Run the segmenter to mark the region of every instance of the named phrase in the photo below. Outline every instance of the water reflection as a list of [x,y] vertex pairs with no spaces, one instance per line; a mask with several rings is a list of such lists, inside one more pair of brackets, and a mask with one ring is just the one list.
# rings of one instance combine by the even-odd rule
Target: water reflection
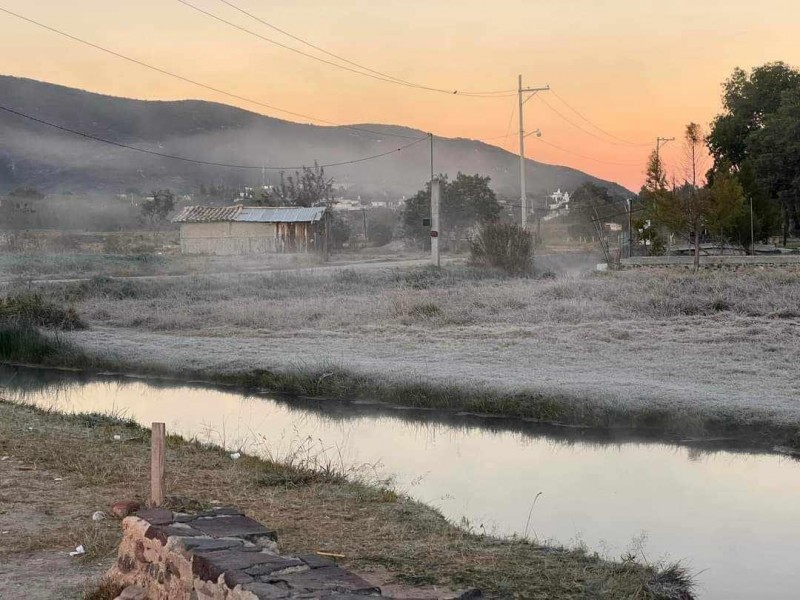
[[348,465],[372,463],[381,475],[394,475],[398,486],[457,520],[465,516],[473,526],[497,533],[529,534],[567,544],[581,543],[616,556],[627,550],[643,551],[649,560],[665,558],[685,560],[700,576],[703,598],[796,598],[795,574],[800,567],[800,463],[718,444],[712,447],[666,443],[618,432],[547,427],[517,420],[491,419],[415,410],[398,410],[366,404],[244,395],[234,390],[114,377],[93,377],[52,371],[0,368],[0,383],[7,394],[37,405],[65,411],[121,412],[140,422],[165,421],[169,431],[279,458],[298,452],[321,452]]

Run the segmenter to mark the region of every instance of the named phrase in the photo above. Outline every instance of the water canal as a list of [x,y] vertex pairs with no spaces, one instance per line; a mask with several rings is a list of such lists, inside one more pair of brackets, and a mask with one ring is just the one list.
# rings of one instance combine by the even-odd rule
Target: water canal
[[613,559],[629,551],[651,562],[680,560],[697,574],[700,599],[768,598],[787,599],[800,597],[800,462],[780,455],[754,452],[730,446],[631,438],[620,433],[548,427],[513,420],[491,419],[391,408],[370,404],[282,398],[267,394],[242,394],[235,390],[112,376],[81,376],[72,373],[0,366],[0,389],[4,396],[65,412],[115,412],[147,425],[154,421],[165,421],[169,432],[277,458],[299,453],[352,466],[369,464],[380,477],[393,476],[396,488],[440,509],[447,517],[488,533],[527,535],[540,541],[572,546],[581,544]]

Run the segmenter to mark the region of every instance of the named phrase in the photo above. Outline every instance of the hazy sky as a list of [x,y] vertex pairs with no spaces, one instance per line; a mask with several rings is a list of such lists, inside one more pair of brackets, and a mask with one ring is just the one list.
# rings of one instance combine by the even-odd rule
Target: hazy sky
[[[596,137],[572,126],[535,97],[525,106],[526,130],[542,128],[542,140],[528,138],[526,155],[541,161],[572,166],[639,189],[645,160],[658,135],[680,137],[684,125],[692,119],[706,125],[719,109],[720,85],[736,65],[748,68],[774,59],[800,65],[800,1],[685,0],[656,1],[534,0],[230,0],[237,5],[287,31],[370,68],[425,85],[456,90],[503,90],[516,88],[519,72],[527,85],[550,84],[558,95],[545,93],[541,99]],[[279,48],[204,16],[175,0],[71,0],[0,0],[0,6],[144,61],[243,96],[330,121],[397,123],[440,134],[481,139],[517,152],[515,97],[473,98],[401,87],[349,73]],[[151,99],[200,98],[223,102],[284,118],[301,119],[223,96],[122,61],[0,13],[2,72],[116,95]],[[316,52],[239,13],[219,0],[187,0],[202,8],[280,42]],[[564,105],[561,99],[609,134],[644,146],[623,144],[599,132]],[[669,144],[663,154],[677,169],[680,153],[678,144]]]

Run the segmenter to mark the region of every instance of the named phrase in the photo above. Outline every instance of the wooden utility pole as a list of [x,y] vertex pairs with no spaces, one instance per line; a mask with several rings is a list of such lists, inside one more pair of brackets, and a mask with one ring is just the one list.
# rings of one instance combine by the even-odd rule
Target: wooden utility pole
[[150,496],[150,507],[158,507],[162,505],[164,501],[164,484],[165,462],[165,423],[153,422],[151,432],[151,473]]
[[440,209],[441,187],[441,181],[438,177],[432,178],[431,189],[431,259],[433,266],[440,267],[439,245]]

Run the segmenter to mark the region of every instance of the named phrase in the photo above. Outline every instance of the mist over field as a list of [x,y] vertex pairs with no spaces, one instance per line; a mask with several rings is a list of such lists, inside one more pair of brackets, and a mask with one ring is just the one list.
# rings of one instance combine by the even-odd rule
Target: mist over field
[[[4,105],[64,127],[144,149],[211,162],[250,165],[254,169],[236,169],[199,165],[148,155],[91,141],[3,112],[0,117],[3,134],[0,144],[0,190],[8,191],[19,185],[32,185],[48,193],[73,192],[122,192],[127,188],[168,187],[184,193],[195,191],[200,184],[259,185],[262,177],[261,165],[269,168],[311,166],[315,160],[322,164],[346,161],[391,151],[423,137],[422,142],[384,159],[327,169],[338,185],[352,187],[355,194],[399,199],[420,189],[430,177],[430,155],[426,132],[384,124],[356,124],[357,130],[341,127],[309,125],[276,119],[229,106],[202,101],[141,101],[106,96],[32,80],[1,76],[0,91]],[[488,174],[498,195],[518,196],[519,162],[514,154],[479,141],[439,138],[435,139],[436,171],[454,177],[458,172]],[[587,181],[602,183],[598,179],[569,167],[554,166],[527,160],[530,193],[544,195],[558,188],[570,190]],[[278,170],[271,170],[268,182],[277,182]],[[625,192],[621,187],[609,183],[613,190]]]

